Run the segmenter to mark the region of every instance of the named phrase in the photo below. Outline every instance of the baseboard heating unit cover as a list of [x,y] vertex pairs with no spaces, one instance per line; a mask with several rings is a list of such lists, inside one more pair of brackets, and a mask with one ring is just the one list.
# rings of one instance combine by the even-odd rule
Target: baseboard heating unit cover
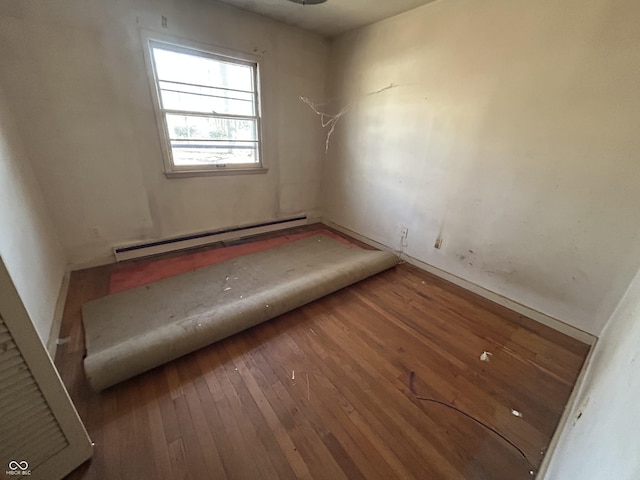
[[394,266],[398,258],[391,253],[357,248],[323,235],[316,235],[266,250],[239,257],[105,297],[84,305],[82,310],[87,354],[83,364],[89,381],[94,390],[101,390],[322,297]]

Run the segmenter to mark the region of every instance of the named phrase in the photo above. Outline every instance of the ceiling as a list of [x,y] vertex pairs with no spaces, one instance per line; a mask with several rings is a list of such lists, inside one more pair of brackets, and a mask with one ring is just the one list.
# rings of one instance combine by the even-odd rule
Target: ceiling
[[285,0],[219,0],[225,3],[250,11],[308,30],[314,31],[325,36],[335,36],[350,30],[370,24],[431,2],[436,0],[327,0],[324,4],[314,5],[301,5]]

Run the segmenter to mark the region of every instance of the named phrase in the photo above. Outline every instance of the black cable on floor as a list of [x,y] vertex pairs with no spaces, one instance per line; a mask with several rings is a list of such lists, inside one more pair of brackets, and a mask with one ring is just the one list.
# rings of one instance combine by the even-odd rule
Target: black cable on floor
[[489,425],[476,418],[464,411],[448,403],[433,398],[418,396],[414,386],[415,372],[411,370],[409,378],[409,388],[412,395],[415,399],[444,406],[461,414],[472,420],[501,438],[517,450],[532,468],[532,474],[536,468],[528,458],[522,449],[517,446],[517,445],[504,435]]

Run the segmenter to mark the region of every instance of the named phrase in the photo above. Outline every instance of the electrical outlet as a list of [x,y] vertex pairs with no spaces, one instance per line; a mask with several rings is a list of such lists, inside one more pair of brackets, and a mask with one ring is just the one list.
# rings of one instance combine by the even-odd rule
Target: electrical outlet
[[408,232],[408,228],[406,227],[401,227],[401,237],[400,241],[401,249],[408,246],[408,240],[407,242]]
[[438,237],[435,242],[434,244],[434,248],[439,249],[441,249],[443,241],[441,237]]

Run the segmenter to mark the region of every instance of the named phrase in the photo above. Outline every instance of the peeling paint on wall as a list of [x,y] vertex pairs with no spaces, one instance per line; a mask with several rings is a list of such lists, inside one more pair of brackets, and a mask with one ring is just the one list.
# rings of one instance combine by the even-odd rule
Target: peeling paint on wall
[[[311,101],[309,98],[301,96],[300,100],[309,106],[316,115],[320,116],[321,122],[323,128],[329,128],[326,139],[325,146],[325,153],[328,153],[330,144],[330,140],[338,122],[351,108],[349,104],[345,105],[337,114],[331,114],[321,111],[320,107],[327,106],[327,103],[317,104]],[[398,85],[392,83],[382,88],[368,93],[364,96],[366,97],[376,95],[397,87]]]
[[334,115],[328,114],[319,110],[319,107],[324,105],[316,105],[309,99],[305,97],[300,97],[300,100],[311,108],[316,115],[320,116],[321,122],[323,128],[329,128],[326,139],[325,146],[325,153],[328,153],[331,136],[333,133],[338,122],[342,116],[346,114],[349,108],[345,107],[336,114]]

